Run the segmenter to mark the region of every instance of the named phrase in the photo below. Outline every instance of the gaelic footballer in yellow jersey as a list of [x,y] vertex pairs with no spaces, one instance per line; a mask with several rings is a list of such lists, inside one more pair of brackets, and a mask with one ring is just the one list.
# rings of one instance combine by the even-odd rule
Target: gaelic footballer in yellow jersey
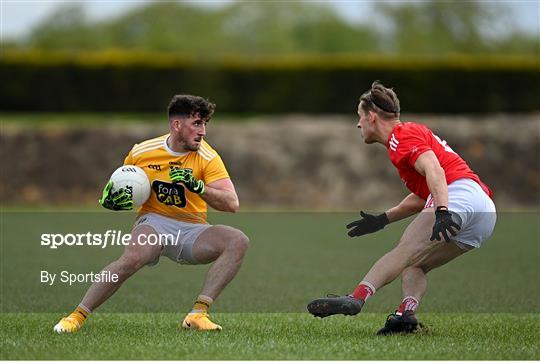
[[154,213],[192,223],[207,223],[207,204],[198,194],[191,192],[181,183],[174,183],[170,177],[170,170],[176,167],[191,170],[195,179],[203,181],[207,185],[219,180],[229,179],[229,175],[221,158],[215,150],[202,138],[198,151],[177,152],[172,150],[168,145],[169,134],[168,134],[136,144],[129,153],[124,161],[124,165],[135,165],[141,167],[147,175],[151,185],[151,193],[147,202],[138,210],[138,214]]
[[[169,134],[136,144],[125,159],[125,163],[139,166],[147,173],[152,189],[149,199],[139,210],[131,235],[132,243],[126,246],[122,255],[103,269],[118,276],[118,282],[93,283],[74,312],[55,325],[54,330],[59,333],[71,333],[79,330],[91,312],[103,303],[132,275],[146,265],[156,265],[161,256],[166,256],[175,262],[187,264],[212,264],[194,305],[180,325],[185,328],[207,331],[221,330],[221,326],[211,321],[208,314],[209,307],[238,272],[248,247],[249,238],[239,230],[225,225],[211,225],[207,223],[207,204],[218,211],[235,212],[239,209],[238,197],[233,184],[219,155],[205,140],[207,124],[213,114],[215,105],[204,98],[190,95],[176,95],[168,106]],[[99,204],[110,210],[130,210],[133,206],[133,201],[130,194],[121,189],[113,192],[110,180],[104,190]],[[165,234],[181,237],[174,242],[161,245],[134,242]]]

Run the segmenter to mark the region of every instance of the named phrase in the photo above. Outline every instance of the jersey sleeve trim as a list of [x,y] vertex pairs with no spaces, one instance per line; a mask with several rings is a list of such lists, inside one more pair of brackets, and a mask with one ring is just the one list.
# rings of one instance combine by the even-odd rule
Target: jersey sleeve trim
[[134,157],[142,153],[158,148],[162,146],[164,141],[168,135],[164,135],[159,137],[158,137],[144,141],[139,144],[135,144],[132,149],[132,157]]
[[135,157],[143,153],[153,150],[158,149],[163,147],[162,143],[161,142],[158,144],[151,145],[149,146],[144,148],[140,148],[135,152],[132,155],[132,157]]
[[166,135],[158,137],[152,139],[146,140],[138,144],[135,144],[133,148],[134,152],[135,151],[140,148],[142,148],[155,144],[162,142],[165,139]]
[[207,161],[211,161],[215,156],[216,158],[216,153],[205,147],[204,144],[201,144],[198,151],[197,151],[200,156]]

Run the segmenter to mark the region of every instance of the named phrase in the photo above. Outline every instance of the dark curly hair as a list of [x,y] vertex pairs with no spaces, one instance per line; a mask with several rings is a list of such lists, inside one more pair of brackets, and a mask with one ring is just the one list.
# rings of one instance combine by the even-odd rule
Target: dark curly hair
[[216,105],[208,100],[199,96],[187,95],[175,95],[172,99],[168,107],[168,114],[169,120],[175,117],[188,117],[198,115],[204,120],[209,121],[215,110]]
[[392,88],[387,88],[377,80],[378,81],[373,82],[370,90],[361,95],[359,99],[361,106],[364,111],[372,111],[377,113],[382,119],[390,119],[399,118],[400,114],[400,103],[396,94]]

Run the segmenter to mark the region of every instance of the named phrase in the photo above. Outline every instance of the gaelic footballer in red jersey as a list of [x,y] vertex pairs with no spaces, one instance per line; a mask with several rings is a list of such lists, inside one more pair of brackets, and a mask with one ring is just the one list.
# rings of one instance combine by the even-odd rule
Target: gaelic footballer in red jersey
[[376,81],[369,90],[360,97],[358,108],[359,121],[357,125],[365,142],[369,144],[378,143],[386,146],[391,162],[396,168],[400,177],[410,192],[399,204],[376,216],[360,211],[362,218],[347,225],[349,236],[356,237],[375,232],[384,228],[388,224],[418,214],[405,231],[397,246],[377,261],[350,295],[313,300],[308,306],[309,313],[319,317],[324,317],[336,314],[354,315],[360,312],[363,305],[375,292],[401,275],[403,299],[396,312],[388,317],[384,327],[377,334],[410,333],[416,331],[419,325],[415,312],[427,288],[426,274],[431,270],[441,266],[472,249],[477,248],[492,234],[496,220],[496,211],[492,199],[492,192],[449,145],[422,124],[400,122],[400,103],[395,92]]

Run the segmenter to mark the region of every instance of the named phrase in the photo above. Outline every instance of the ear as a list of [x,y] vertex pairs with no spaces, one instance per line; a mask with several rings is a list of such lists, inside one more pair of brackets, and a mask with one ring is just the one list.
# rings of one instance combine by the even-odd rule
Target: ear
[[182,126],[182,122],[179,118],[175,118],[170,121],[170,126],[173,131],[178,132],[181,130]]
[[368,119],[371,124],[374,124],[375,122],[375,118],[376,120],[377,114],[375,112],[371,111],[369,111],[369,114]]

